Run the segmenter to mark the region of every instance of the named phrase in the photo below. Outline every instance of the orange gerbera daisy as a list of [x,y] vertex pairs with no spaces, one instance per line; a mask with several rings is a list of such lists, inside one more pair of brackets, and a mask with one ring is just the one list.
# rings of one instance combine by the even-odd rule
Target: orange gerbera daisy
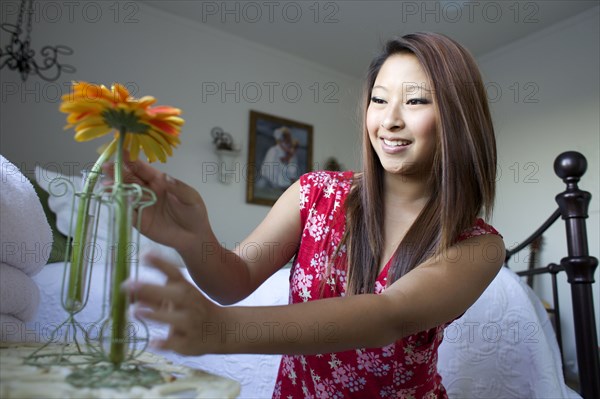
[[139,99],[132,97],[127,89],[122,84],[115,84],[109,89],[103,85],[97,85],[84,82],[74,82],[72,93],[63,95],[60,111],[68,114],[66,130],[74,126],[75,132],[75,141],[88,141],[115,131],[115,139],[122,133],[126,134],[123,148],[129,150],[131,160],[137,159],[141,149],[150,162],[158,160],[165,162],[168,156],[172,155],[172,149],[180,143],[179,136],[184,120],[180,117],[181,113],[180,109],[168,106],[154,106],[156,99],[150,96],[145,96]]

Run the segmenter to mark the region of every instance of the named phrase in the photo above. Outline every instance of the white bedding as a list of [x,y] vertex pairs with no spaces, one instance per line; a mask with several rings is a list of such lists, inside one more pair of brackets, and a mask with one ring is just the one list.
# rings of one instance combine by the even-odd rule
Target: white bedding
[[443,382],[451,397],[496,398],[576,398],[581,397],[565,385],[562,373],[562,365],[560,353],[553,328],[543,305],[530,288],[513,272],[504,267],[497,277],[472,307],[459,319],[446,328],[444,340],[439,349],[438,369],[443,378]]
[[[440,348],[438,365],[450,397],[459,398],[552,398],[579,397],[576,393],[567,388],[562,377],[560,357],[554,333],[542,304],[511,270],[503,269],[498,276],[474,306],[447,328],[445,338]],[[208,355],[193,357],[187,357],[165,352],[166,357],[176,362],[235,379],[242,384],[241,398],[271,398],[280,357],[272,355]],[[34,279],[40,287],[42,301],[37,317],[26,325],[21,337],[29,341],[50,338],[50,331],[66,318],[60,304],[60,294],[63,264],[49,264]],[[275,274],[252,295],[239,305],[262,305],[285,304],[288,300],[288,269],[283,269]],[[91,293],[87,311],[78,316],[78,320],[91,329],[95,327],[101,307],[102,296],[97,286]],[[161,281],[162,277],[150,267],[140,267],[140,277],[147,281]],[[93,278],[95,286],[102,285],[103,271],[99,267],[94,270]],[[165,335],[166,329],[162,326],[150,325],[151,335]]]

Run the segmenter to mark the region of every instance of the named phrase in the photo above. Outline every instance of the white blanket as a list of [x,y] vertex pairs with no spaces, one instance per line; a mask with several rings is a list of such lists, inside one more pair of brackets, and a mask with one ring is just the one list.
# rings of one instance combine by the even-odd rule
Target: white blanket
[[10,315],[22,321],[27,321],[32,319],[35,315],[37,311],[40,299],[39,288],[33,280],[20,270],[0,262],[0,314]]

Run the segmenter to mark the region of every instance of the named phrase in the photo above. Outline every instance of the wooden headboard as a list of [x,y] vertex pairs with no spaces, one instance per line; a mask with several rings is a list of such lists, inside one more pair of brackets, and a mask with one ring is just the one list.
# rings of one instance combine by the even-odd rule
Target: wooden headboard
[[555,199],[559,208],[533,233],[517,247],[506,253],[505,266],[513,255],[527,247],[536,240],[560,217],[565,221],[568,255],[562,258],[559,264],[552,263],[544,267],[534,268],[517,274],[524,276],[546,273],[550,273],[553,279],[553,289],[554,305],[557,318],[557,338],[562,348],[556,280],[556,274],[565,270],[571,288],[578,368],[581,394],[585,399],[600,398],[600,359],[592,291],[593,277],[599,259],[589,255],[586,222],[591,194],[578,188],[578,182],[587,169],[587,160],[580,152],[570,151],[559,154],[554,163],[554,172],[566,185],[566,190],[556,195]]

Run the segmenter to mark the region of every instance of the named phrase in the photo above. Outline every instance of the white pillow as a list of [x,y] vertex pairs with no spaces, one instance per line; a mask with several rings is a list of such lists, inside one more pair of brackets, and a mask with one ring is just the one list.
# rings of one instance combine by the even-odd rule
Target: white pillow
[[[57,229],[62,233],[68,236],[72,236],[70,223],[72,223],[74,232],[76,220],[76,214],[78,207],[78,201],[74,201],[74,195],[73,191],[78,191],[82,189],[82,176],[68,176],[56,171],[41,168],[40,166],[36,166],[35,173],[35,178],[40,187],[49,193],[48,207],[57,215]],[[147,253],[152,252],[158,254],[167,260],[179,267],[185,267],[183,260],[177,251],[172,248],[158,243],[141,234],[140,233],[139,250],[139,255],[142,256]],[[106,253],[109,234],[108,231],[108,218],[107,207],[100,210],[96,240],[96,250],[101,250],[103,254]]]

